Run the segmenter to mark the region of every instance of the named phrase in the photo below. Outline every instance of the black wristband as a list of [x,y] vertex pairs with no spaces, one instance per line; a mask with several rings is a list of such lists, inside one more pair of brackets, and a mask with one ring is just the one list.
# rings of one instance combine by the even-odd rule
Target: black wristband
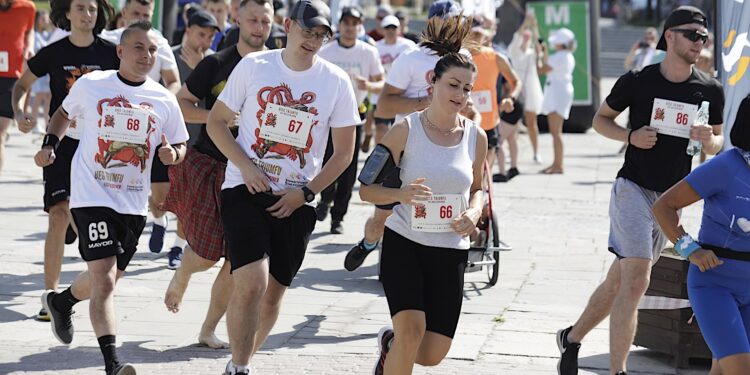
[[180,160],[180,155],[179,151],[176,147],[172,146],[171,146],[175,152],[176,155],[175,159],[175,163]]
[[627,141],[628,144],[632,143],[631,142],[631,136],[634,130],[631,129],[628,134]]
[[55,134],[47,133],[44,138],[42,143],[41,148],[43,148],[47,146],[51,146],[54,150],[56,150],[59,144],[60,140]]

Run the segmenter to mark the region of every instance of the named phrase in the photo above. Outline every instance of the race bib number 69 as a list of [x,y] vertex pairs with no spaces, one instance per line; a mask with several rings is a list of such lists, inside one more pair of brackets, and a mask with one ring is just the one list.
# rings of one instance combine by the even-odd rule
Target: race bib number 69
[[411,229],[415,231],[426,232],[452,232],[451,222],[461,214],[462,204],[462,194],[443,194],[441,195],[433,195],[429,200],[415,204],[411,206]]

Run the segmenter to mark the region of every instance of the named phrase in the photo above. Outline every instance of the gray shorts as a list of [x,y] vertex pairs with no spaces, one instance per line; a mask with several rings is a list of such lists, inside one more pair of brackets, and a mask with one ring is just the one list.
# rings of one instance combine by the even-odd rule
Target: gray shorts
[[619,258],[640,258],[649,259],[655,263],[666,243],[667,239],[653,216],[651,209],[653,204],[661,194],[641,187],[635,183],[624,178],[617,178],[613,185],[612,189],[609,209],[610,223],[610,231],[608,243],[609,251],[613,253]]

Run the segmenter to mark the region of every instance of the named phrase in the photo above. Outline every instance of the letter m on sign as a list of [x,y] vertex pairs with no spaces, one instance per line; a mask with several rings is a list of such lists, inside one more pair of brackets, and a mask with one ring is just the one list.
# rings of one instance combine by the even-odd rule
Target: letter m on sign
[[557,6],[553,5],[549,5],[545,7],[545,23],[548,25],[566,25],[570,23],[570,7],[566,4],[562,4]]

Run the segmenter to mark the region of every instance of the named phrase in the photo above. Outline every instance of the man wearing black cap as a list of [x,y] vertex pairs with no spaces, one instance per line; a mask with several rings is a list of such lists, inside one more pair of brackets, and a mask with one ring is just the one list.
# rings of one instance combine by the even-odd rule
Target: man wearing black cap
[[[667,240],[653,217],[650,208],[659,196],[690,172],[692,159],[686,152],[689,139],[700,140],[704,151],[709,154],[716,154],[724,144],[721,133],[724,98],[721,83],[693,66],[708,38],[706,16],[696,7],[684,6],[673,11],[666,21],[658,48],[667,51],[663,62],[645,67],[639,71],[632,71],[620,77],[593,120],[594,129],[608,138],[628,143],[625,160],[612,189],[609,212],[610,216],[609,250],[616,256],[605,280],[591,296],[586,308],[575,325],[557,332],[557,343],[561,353],[558,369],[559,374],[572,375],[578,372],[577,357],[581,340],[606,317],[610,315],[610,374],[626,374],[626,361],[635,333],[638,303],[648,287],[651,266],[656,262]],[[704,101],[709,102],[709,124],[695,124],[697,108]],[[618,126],[614,120],[626,108],[630,109],[631,130]]]
[[[227,324],[233,357],[226,367],[226,374],[249,373],[252,354],[262,346],[277,319],[283,295],[301,266],[316,219],[314,207],[315,195],[333,182],[350,164],[354,150],[355,126],[360,123],[354,92],[348,76],[343,70],[316,55],[332,34],[329,8],[321,0],[301,0],[294,5],[284,23],[287,39],[286,49],[248,54],[238,63],[209,115],[207,129],[216,146],[229,159],[221,194],[221,214],[224,227],[227,253],[231,263],[234,288],[227,312]],[[333,155],[321,169],[329,132],[333,135]],[[239,121],[239,134],[236,141],[227,126]]]
[[[384,69],[381,64],[377,49],[369,44],[358,39],[358,27],[362,24],[363,18],[362,12],[356,7],[343,7],[338,29],[339,33],[336,42],[327,44],[320,49],[319,56],[340,67],[349,75],[359,107],[360,117],[364,118],[366,114],[366,106],[364,102],[369,93],[378,93],[382,90]],[[359,147],[355,147],[353,158],[349,166],[334,183],[321,192],[321,199],[316,207],[317,219],[322,222],[326,217],[331,203],[331,233],[336,234],[344,233],[342,223],[347,210],[356,178],[356,173],[359,151]],[[331,136],[329,141],[324,160],[324,165],[333,153]],[[361,126],[357,127],[355,144],[359,146],[361,133]]]

